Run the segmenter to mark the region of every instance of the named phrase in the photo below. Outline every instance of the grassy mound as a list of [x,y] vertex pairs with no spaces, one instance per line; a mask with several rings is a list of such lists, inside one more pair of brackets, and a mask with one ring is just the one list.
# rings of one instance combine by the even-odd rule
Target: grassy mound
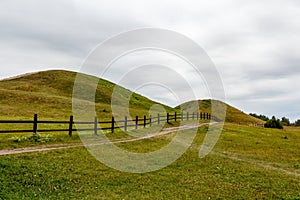
[[[0,118],[6,119],[11,118],[15,119],[20,118],[32,118],[33,114],[37,113],[44,118],[55,119],[67,119],[72,113],[72,96],[75,78],[77,73],[68,71],[56,70],[52,70],[50,71],[44,71],[40,72],[0,81]],[[95,95],[96,109],[98,115],[102,118],[109,118],[111,115],[111,96],[116,85],[108,81],[102,79],[98,79],[98,84]],[[130,99],[130,113],[141,116],[143,115],[147,115],[152,105],[159,104],[149,99],[119,86],[118,89],[122,95],[120,98]],[[83,88],[87,88],[91,87],[92,81],[98,78],[85,74],[82,83]],[[162,105],[168,111],[173,111],[170,107]]]
[[213,114],[214,113],[216,117],[221,118],[222,118],[222,110],[226,109],[226,114],[225,121],[230,123],[234,123],[250,125],[257,124],[262,124],[263,122],[262,120],[258,119],[247,114],[227,104],[217,100],[198,100],[198,102],[196,101],[191,101],[183,104],[176,107],[176,109],[180,109],[184,110],[188,112],[194,112],[192,109],[194,105],[198,103],[199,107],[199,112],[203,112],[212,113],[212,103],[214,108]]
[[[0,81],[0,119],[21,119],[32,118],[33,114],[37,113],[42,117],[46,119],[58,119],[56,120],[68,119],[72,112],[72,98],[74,83],[77,73],[68,71],[58,70],[49,70],[25,75]],[[180,110],[189,111],[189,109],[195,101],[188,102],[174,108],[162,105],[147,98],[122,87],[118,85],[119,94],[116,103],[122,105],[121,100],[130,99],[129,104],[129,108],[131,116],[137,115],[139,116],[148,115],[150,108],[154,105],[158,104],[162,106],[169,112],[180,112]],[[106,80],[100,79],[85,74],[81,83],[84,88],[90,88],[94,80],[97,79],[98,83],[95,95],[96,109],[98,117],[107,119],[111,117],[111,97],[116,85]],[[212,103],[214,104],[216,116],[220,117],[222,108],[226,107],[227,112],[226,117],[226,122],[245,124],[253,124],[262,123],[262,121],[246,114],[235,108],[222,102],[214,100],[199,100],[200,112],[206,112],[211,113]],[[87,92],[87,96],[92,95]],[[83,102],[87,99],[81,99]]]

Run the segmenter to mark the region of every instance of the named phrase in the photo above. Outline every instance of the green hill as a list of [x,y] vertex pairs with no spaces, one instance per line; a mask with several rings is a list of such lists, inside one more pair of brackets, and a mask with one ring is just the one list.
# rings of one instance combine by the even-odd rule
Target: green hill
[[[204,112],[211,113],[212,106],[212,102],[214,104],[214,108],[215,108],[214,112],[216,117],[221,118],[224,118],[224,116],[222,117],[222,112],[219,112],[226,108],[226,111],[225,122],[243,124],[262,124],[263,122],[262,120],[258,119],[247,114],[227,104],[217,100],[198,100],[199,110],[199,112]],[[181,109],[188,112],[196,112],[192,110],[193,104],[197,103],[197,101],[191,101],[186,103],[185,103],[176,107],[176,109]]]
[[[67,119],[72,113],[72,97],[74,81],[77,73],[68,71],[55,70],[34,73],[0,81],[0,118],[4,119],[31,118],[35,113],[39,114],[42,118],[59,119]],[[106,80],[100,79],[98,85],[95,98],[97,115],[102,118],[106,118],[111,117],[111,95],[116,85]],[[152,105],[159,104],[147,98],[121,87],[117,87],[121,92],[120,98],[130,98],[130,103],[129,105],[131,114],[142,116],[143,115],[147,115]],[[82,80],[83,88],[91,87],[92,81],[98,78],[84,74],[84,79]],[[173,109],[167,106],[164,106],[167,111],[172,111]]]
[[[41,117],[45,119],[58,119],[56,120],[68,119],[72,112],[72,96],[74,83],[77,73],[68,71],[58,70],[49,70],[20,76],[0,81],[0,119],[31,119],[36,112]],[[122,104],[121,101],[130,98],[129,108],[130,114],[139,116],[148,115],[150,108],[158,103],[122,87],[116,87],[116,85],[106,80],[87,75],[83,75],[81,82],[84,88],[89,88],[95,79],[99,81],[96,92],[95,98],[97,115],[101,118],[111,118],[111,96],[115,88],[119,89],[121,95],[118,95],[116,104]],[[213,101],[216,108],[216,117],[222,113],[217,111],[222,109],[225,105],[227,109],[226,122],[240,123],[245,124],[262,123],[262,121],[246,114],[235,108],[222,102],[213,100],[199,100],[200,112],[206,112],[211,113],[211,105]],[[168,112],[179,112],[180,108],[188,112],[191,106],[196,101],[190,101],[174,108],[162,105]],[[86,96],[90,95],[87,91]],[[82,101],[87,100],[83,98]]]

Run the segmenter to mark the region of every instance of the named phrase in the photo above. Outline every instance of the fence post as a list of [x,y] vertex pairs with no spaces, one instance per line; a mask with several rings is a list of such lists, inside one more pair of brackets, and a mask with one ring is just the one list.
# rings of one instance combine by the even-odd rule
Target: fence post
[[177,120],[177,113],[175,111],[175,113],[174,116],[175,114],[174,119],[176,123]]
[[72,136],[73,124],[73,117],[71,114],[69,124],[69,136],[71,137]]
[[127,129],[127,116],[125,116],[124,126],[124,130],[126,133]]
[[33,128],[33,133],[36,134],[37,134],[38,120],[38,115],[36,114],[34,114]]
[[187,112],[187,120],[189,120],[189,112]]
[[136,127],[134,128],[138,129],[138,116],[136,116]]
[[98,129],[98,120],[96,115],[94,118],[94,135],[98,135],[97,131]]
[[111,128],[111,132],[114,133],[114,127],[115,123],[114,125],[115,121],[113,116],[112,115]]
[[202,120],[202,112],[200,112],[200,120]]
[[158,112],[158,126],[160,123],[160,114]]
[[209,119],[209,115],[210,114],[206,113],[206,119]]
[[169,123],[169,113],[167,113],[167,123]]
[[146,116],[144,114],[144,124],[143,125],[145,129],[146,126]]
[[150,126],[152,126],[152,115],[150,115],[149,122]]

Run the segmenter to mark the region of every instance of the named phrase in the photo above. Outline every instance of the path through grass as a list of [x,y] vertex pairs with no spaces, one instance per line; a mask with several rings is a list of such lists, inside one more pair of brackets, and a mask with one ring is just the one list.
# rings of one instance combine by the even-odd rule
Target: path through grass
[[[286,130],[280,131],[267,129],[233,125],[227,124],[213,153],[202,159],[198,158],[198,151],[205,135],[206,127],[201,127],[190,149],[179,159],[168,167],[158,171],[142,174],[135,174],[120,172],[110,168],[100,163],[83,147],[42,152],[3,156],[0,157],[0,198],[5,199],[210,199],[300,199],[300,179],[296,175],[285,173],[283,171],[271,169],[256,163],[267,163],[271,166],[291,172],[299,173],[300,155],[299,141],[300,137],[299,130]],[[170,139],[169,134],[157,138],[153,138],[121,144],[122,148],[139,152],[155,150],[165,145]]]

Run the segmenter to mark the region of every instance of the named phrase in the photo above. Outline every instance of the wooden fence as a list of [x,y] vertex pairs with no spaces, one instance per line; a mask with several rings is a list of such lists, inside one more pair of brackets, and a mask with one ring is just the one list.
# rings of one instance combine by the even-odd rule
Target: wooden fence
[[[154,124],[159,124],[162,122],[178,121],[193,120],[211,120],[218,121],[217,118],[208,113],[181,113],[179,114],[175,112],[174,114],[168,114],[164,116],[159,114],[156,116],[149,116],[148,118],[144,115],[141,119],[136,115],[135,119],[129,120],[127,116],[124,117],[124,120],[117,120],[113,117],[108,121],[99,121],[96,116],[93,121],[87,121],[75,122],[72,115],[68,121],[52,121],[38,120],[38,116],[39,115],[35,114],[33,120],[0,120],[0,124],[32,124],[32,129],[22,130],[0,130],[0,133],[24,133],[29,132],[34,133],[41,132],[39,133],[46,132],[68,132],[70,137],[74,131],[93,131],[96,136],[99,130],[111,130],[112,133],[114,133],[114,130],[119,128],[124,129],[125,133],[129,127],[135,127],[136,130],[140,127],[152,126]],[[63,124],[69,127],[68,128],[60,129],[38,129],[38,124]],[[81,128],[77,129],[72,126],[77,124],[84,125],[90,125],[93,127],[87,128]],[[101,127],[102,124],[106,127]],[[118,124],[122,124],[121,126]]]

